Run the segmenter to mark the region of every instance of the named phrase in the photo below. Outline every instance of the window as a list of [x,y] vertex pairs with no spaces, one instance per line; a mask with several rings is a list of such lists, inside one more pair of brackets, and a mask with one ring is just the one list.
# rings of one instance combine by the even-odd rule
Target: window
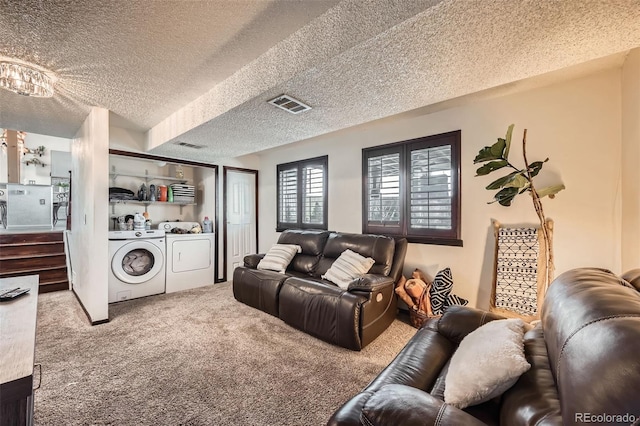
[[324,156],[305,160],[277,165],[277,232],[292,228],[298,228],[327,229],[327,178],[328,156]]
[[460,219],[460,131],[425,137],[387,145],[363,149],[363,233],[372,233],[406,237],[411,242],[415,242],[461,246]]

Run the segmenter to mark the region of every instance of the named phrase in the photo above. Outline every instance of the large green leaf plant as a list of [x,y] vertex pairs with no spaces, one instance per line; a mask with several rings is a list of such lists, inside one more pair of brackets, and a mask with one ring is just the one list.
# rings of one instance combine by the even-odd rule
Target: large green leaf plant
[[520,168],[511,163],[509,156],[514,125],[508,127],[506,136],[498,139],[493,145],[482,148],[474,160],[474,164],[484,163],[476,171],[476,176],[485,176],[497,171],[505,169],[509,173],[495,180],[486,186],[486,190],[497,190],[491,203],[497,202],[501,205],[509,207],[517,195],[527,193],[531,196],[536,213],[540,221],[540,226],[546,246],[547,285],[551,283],[554,269],[551,236],[551,231],[543,210],[541,199],[545,197],[554,198],[556,194],[566,188],[562,183],[540,189],[535,188],[533,178],[539,174],[543,166],[549,159],[547,158],[543,161],[527,162],[526,143],[527,129],[523,131],[522,150],[524,162],[524,167]]

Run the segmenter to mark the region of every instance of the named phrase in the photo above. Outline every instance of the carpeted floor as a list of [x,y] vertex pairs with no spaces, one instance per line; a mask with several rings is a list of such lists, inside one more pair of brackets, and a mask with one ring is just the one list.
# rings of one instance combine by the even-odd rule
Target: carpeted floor
[[119,303],[111,306],[109,323],[91,327],[74,295],[67,291],[39,295],[36,359],[42,366],[42,384],[35,394],[35,425],[324,425],[335,409],[360,390],[386,366],[416,330],[399,320],[361,352],[354,352],[325,343],[290,327],[280,320],[236,301],[233,297],[230,282],[213,286]]

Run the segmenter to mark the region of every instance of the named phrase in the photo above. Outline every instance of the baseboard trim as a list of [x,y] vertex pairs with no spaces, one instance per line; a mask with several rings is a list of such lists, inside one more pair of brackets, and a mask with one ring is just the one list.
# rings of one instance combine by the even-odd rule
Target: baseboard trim
[[81,300],[75,291],[72,288],[72,292],[82,308],[86,316],[92,326],[93,326],[102,324],[110,322],[108,318],[103,320],[93,321]]

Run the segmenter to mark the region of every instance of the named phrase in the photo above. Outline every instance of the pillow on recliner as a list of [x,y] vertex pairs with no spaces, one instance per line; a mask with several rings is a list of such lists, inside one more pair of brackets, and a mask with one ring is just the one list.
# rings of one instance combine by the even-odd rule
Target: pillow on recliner
[[285,274],[286,269],[296,253],[301,253],[302,249],[299,245],[283,244],[274,244],[269,250],[261,261],[257,264],[257,269],[276,271]]
[[324,275],[321,277],[336,284],[341,288],[346,290],[350,282],[356,278],[368,272],[374,264],[375,260],[371,258],[367,258],[357,253],[347,249],[338,257]]
[[452,357],[445,380],[444,401],[461,409],[468,406],[480,404],[500,395],[515,384],[519,377],[531,367],[524,356],[524,343],[525,323],[520,319],[505,319],[492,321],[480,327],[465,337]]

